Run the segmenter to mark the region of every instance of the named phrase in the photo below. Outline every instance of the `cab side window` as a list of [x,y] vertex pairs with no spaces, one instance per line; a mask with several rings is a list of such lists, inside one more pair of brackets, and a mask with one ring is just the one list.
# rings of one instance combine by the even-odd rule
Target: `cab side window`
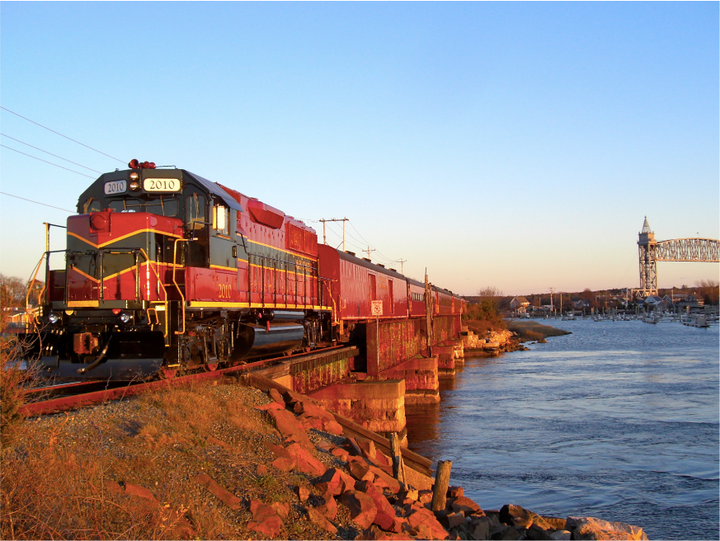
[[206,211],[206,199],[204,195],[200,193],[191,193],[186,197],[185,204],[185,210],[186,226],[188,231],[191,236],[191,241],[187,243],[187,254],[186,265],[192,267],[208,267],[209,239],[207,234]]
[[205,198],[202,194],[194,193],[186,197],[186,222],[187,226],[190,231],[197,231],[205,228]]
[[216,204],[213,208],[213,227],[216,232],[222,235],[229,235],[229,209],[225,206],[220,204]]

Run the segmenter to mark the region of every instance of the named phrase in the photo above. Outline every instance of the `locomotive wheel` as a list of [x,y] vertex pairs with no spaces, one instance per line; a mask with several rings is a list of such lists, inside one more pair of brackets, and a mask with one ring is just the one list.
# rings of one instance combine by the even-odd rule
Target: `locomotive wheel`
[[160,378],[164,380],[169,380],[173,379],[177,376],[178,372],[178,368],[172,368],[162,367],[160,371]]
[[219,365],[218,361],[213,363],[203,363],[203,367],[205,371],[211,372],[217,370],[217,369]]

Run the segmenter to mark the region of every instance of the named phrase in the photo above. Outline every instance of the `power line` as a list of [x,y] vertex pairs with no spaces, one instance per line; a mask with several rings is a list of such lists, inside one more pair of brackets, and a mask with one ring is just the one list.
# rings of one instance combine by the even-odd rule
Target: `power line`
[[[366,252],[368,255],[368,259],[370,256],[370,252],[375,251],[380,258],[390,263],[400,263],[402,269],[400,274],[404,274],[404,263],[408,260],[400,259],[392,259],[383,254],[379,250],[372,248],[370,244],[355,227],[351,220],[348,220],[352,228],[362,239],[362,241],[355,237],[351,232],[347,231],[347,236],[359,243],[364,243],[362,244],[358,244],[351,242],[345,242],[352,246],[357,250],[361,252]],[[330,228],[331,232],[338,234],[333,228]]]
[[15,112],[10,110],[3,106],[0,106],[0,108],[25,120],[67,139],[75,143],[113,159],[118,161],[122,163],[126,163],[124,161],[105,153],[78,141],[58,132],[47,127],[39,123],[25,117]]
[[75,211],[62,208],[43,203],[29,199],[18,196],[4,192],[0,191],[0,194],[12,197],[30,202],[40,205],[60,210],[71,213],[75,213]]
[[84,168],[97,173],[102,174],[102,172],[93,169],[78,163],[72,161],[44,150],[24,142],[20,140],[3,133],[0,133],[3,136],[25,145],[37,150],[73,164]]
[[[384,259],[389,262],[396,262],[399,260],[395,260],[388,257],[384,254],[378,250],[376,250],[378,254],[379,255]],[[358,233],[358,234],[363,240],[366,244],[370,244],[355,227],[351,220],[350,222],[351,227]]]
[[57,167],[74,173],[83,176],[93,179],[96,177],[79,172],[75,171],[54,163],[42,159],[23,152],[13,148],[7,146],[1,143],[0,146],[7,149],[43,162]]

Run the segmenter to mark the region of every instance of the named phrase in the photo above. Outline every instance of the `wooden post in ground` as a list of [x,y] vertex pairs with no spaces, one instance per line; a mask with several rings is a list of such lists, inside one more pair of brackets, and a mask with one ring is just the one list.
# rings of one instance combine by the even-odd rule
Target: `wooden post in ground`
[[393,473],[393,476],[404,485],[406,485],[405,471],[402,456],[399,438],[397,433],[393,432],[389,434],[389,440],[391,448]]
[[433,491],[432,506],[432,512],[441,512],[445,510],[447,493],[452,465],[452,461],[447,460],[445,461],[439,461],[437,466],[435,482]]

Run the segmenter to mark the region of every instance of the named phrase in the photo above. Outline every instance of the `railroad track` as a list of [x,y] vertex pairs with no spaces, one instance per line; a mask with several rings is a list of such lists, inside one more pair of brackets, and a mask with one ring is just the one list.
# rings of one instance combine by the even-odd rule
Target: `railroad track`
[[[170,379],[131,384],[89,392],[74,393],[74,391],[105,385],[105,382],[75,382],[27,389],[24,395],[42,398],[22,405],[21,412],[28,417],[32,417],[76,409],[163,389],[188,385],[197,382],[218,379],[228,376],[237,376],[244,373],[268,374],[287,369],[291,364],[305,360],[340,353],[346,350],[353,350],[355,346],[336,346],[318,351],[262,360],[250,363],[177,377]],[[59,392],[74,394],[52,397]]]

